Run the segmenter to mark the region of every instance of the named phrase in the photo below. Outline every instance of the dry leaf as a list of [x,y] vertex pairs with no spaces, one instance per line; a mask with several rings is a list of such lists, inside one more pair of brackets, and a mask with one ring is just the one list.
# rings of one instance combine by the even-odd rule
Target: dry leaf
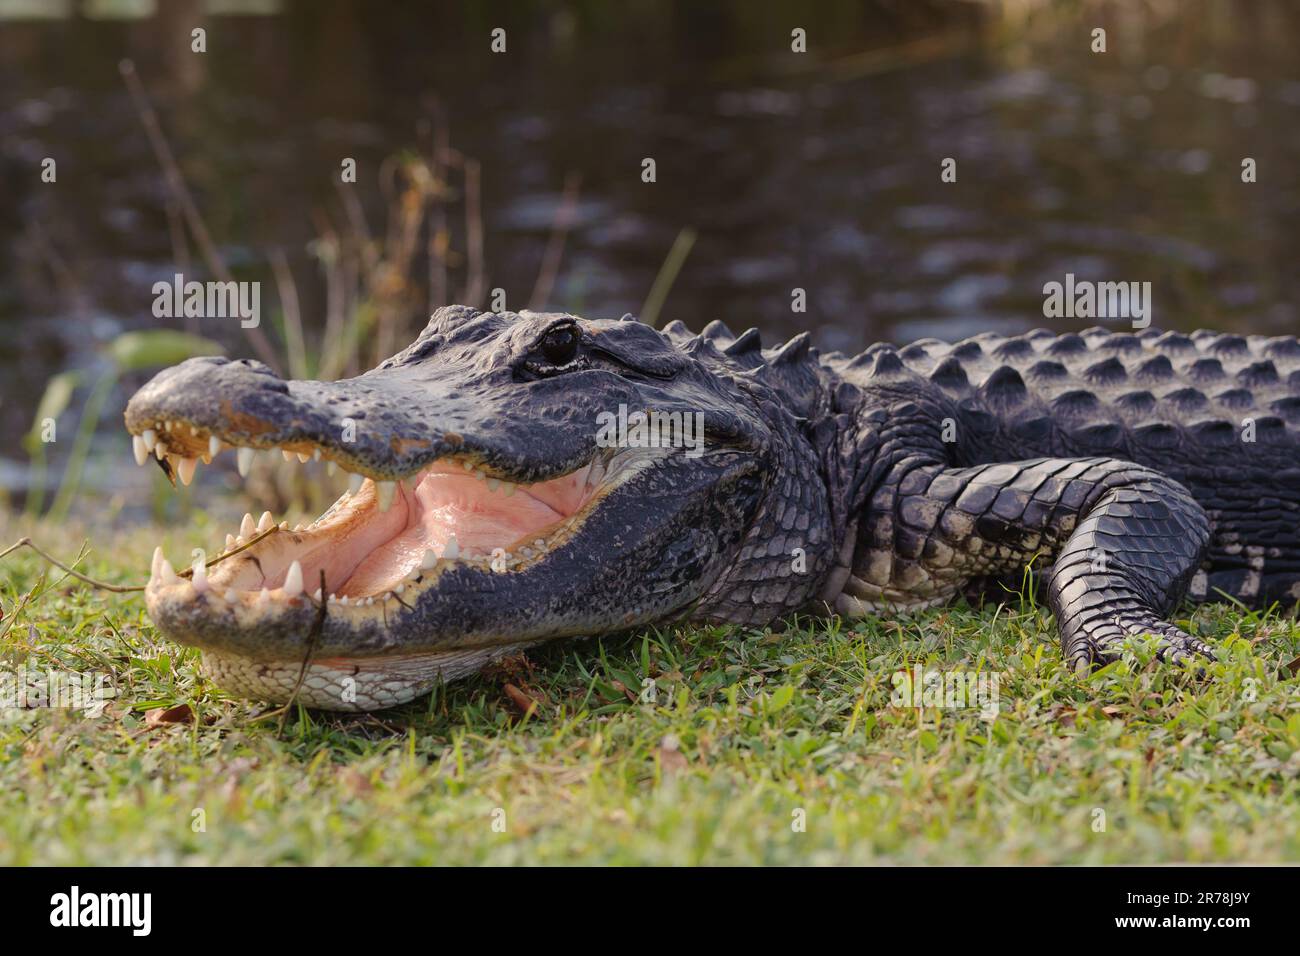
[[192,722],[194,717],[192,709],[186,702],[169,708],[157,708],[147,711],[145,715],[145,726],[150,727],[156,727],[168,724]]
[[624,694],[630,702],[636,703],[638,699],[637,695],[622,682],[617,679],[611,680],[611,685],[615,690]]
[[539,706],[539,701],[529,695],[513,684],[508,683],[504,685],[504,690],[509,700],[522,716],[526,716],[535,711]]

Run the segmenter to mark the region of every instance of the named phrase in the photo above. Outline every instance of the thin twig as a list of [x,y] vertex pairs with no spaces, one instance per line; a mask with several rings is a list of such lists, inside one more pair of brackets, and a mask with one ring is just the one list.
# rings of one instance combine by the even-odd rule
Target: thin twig
[[528,307],[532,310],[541,310],[548,302],[561,261],[568,232],[572,225],[581,183],[581,173],[570,172],[566,176],[561,204],[557,212]]
[[296,285],[287,257],[281,248],[275,247],[268,255],[277,287],[278,296],[282,307],[285,341],[290,374],[294,378],[303,379],[307,378],[306,349],[299,300]]
[[307,646],[297,679],[289,698],[282,707],[260,715],[255,719],[259,720],[279,714],[281,718],[276,735],[282,734],[288,714],[295,702],[305,678],[307,670],[323,636],[323,628],[327,614],[328,594],[324,569],[320,571],[320,597],[316,618],[309,634]]
[[58,251],[38,220],[33,219],[29,224],[29,232],[40,254],[44,257],[53,278],[60,288],[61,292],[79,315],[86,311],[87,301],[80,283],[66,261]]
[[43,550],[27,537],[23,537],[0,553],[0,559],[22,547],[27,547],[34,551],[47,562],[74,577],[97,588],[117,593],[125,593],[145,590],[145,586],[128,586],[116,585],[94,579],[77,571],[73,568],[61,562]]
[[440,102],[435,98],[432,103],[433,121],[430,172],[435,184],[435,190],[430,198],[432,208],[430,228],[428,232],[429,306],[430,315],[436,308],[449,304],[447,300],[447,253],[450,242],[444,198],[445,191],[441,156],[448,147],[449,141],[446,119]]
[[[168,224],[169,237],[171,242],[173,259],[179,272],[183,275],[191,273],[191,259],[182,216],[176,201],[169,197],[164,206]],[[186,315],[186,330],[194,335],[199,335],[201,331],[198,317]]]
[[335,182],[346,217],[357,239],[357,243],[368,272],[373,273],[379,262],[379,255],[363,207],[354,190],[346,188],[341,182]]
[[[46,586],[46,573],[43,569],[36,584],[24,594],[23,599],[10,616],[3,631],[0,635],[0,644],[4,641],[12,630],[23,610],[40,598],[52,587],[57,587],[63,583],[72,572],[68,572],[53,585]],[[73,565],[81,562],[88,553],[88,543],[84,543]],[[0,558],[14,550],[18,544],[0,553]]]
[[481,305],[485,293],[486,281],[484,269],[484,242],[481,203],[481,184],[480,165],[477,160],[466,160],[464,168],[466,213],[466,238],[468,266],[465,303],[475,308]]
[[[94,579],[77,571],[61,562],[35,544],[29,537],[23,537],[0,553],[0,560],[21,547],[27,547],[36,552],[41,558],[70,575],[96,588],[116,593],[140,592],[146,590],[147,585],[132,586],[116,585]],[[226,551],[206,562],[205,566],[210,567],[245,550],[275,531],[276,526],[256,535],[243,544],[233,549]],[[190,567],[178,573],[178,576],[184,578],[192,576],[194,568]],[[88,552],[83,552],[78,561]]]
[[[210,270],[223,282],[234,282],[230,270],[216,247],[184,179],[131,59],[123,59],[119,64],[119,70],[144,127],[151,146],[162,169],[165,181],[176,200]],[[245,328],[257,354],[277,375],[281,373],[278,356],[259,325]]]
[[24,594],[18,605],[13,609],[3,630],[0,634],[0,642],[5,641],[22,613],[31,602],[38,589],[43,587],[45,580],[45,571],[42,571],[40,578],[34,586]]

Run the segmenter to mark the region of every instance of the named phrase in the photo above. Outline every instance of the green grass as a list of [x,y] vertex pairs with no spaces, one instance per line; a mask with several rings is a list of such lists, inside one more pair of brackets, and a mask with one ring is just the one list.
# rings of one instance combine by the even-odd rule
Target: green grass
[[[118,695],[102,717],[57,710],[8,711],[0,715],[0,864],[264,863],[937,863],[1068,863],[1300,860],[1300,696],[1293,663],[1300,654],[1300,627],[1284,618],[1219,607],[1199,609],[1189,624],[1217,641],[1223,655],[1204,681],[1151,661],[1147,647],[1083,680],[1064,670],[1049,616],[1013,595],[1002,608],[951,608],[910,619],[818,624],[784,633],[700,627],[614,639],[560,642],[485,676],[452,685],[405,708],[364,716],[295,713],[282,728],[260,706],[228,697],[199,675],[197,654],[163,640],[148,622],[140,596],[110,595],[65,581],[32,599],[10,629],[3,648],[44,667],[107,673]],[[1000,714],[990,723],[974,711],[891,707],[892,674],[918,661],[938,669],[999,673]],[[143,529],[90,535],[97,547],[83,568],[100,578],[137,584],[158,539],[178,558],[203,539]],[[45,568],[26,550],[0,562],[1,632]],[[33,533],[40,544],[70,556],[80,543],[73,531],[45,526]],[[147,710],[188,702],[196,721],[150,726]],[[507,682],[543,701],[533,716],[522,718]],[[647,676],[654,679],[657,701],[634,699]],[[22,532],[0,519],[6,545]]]

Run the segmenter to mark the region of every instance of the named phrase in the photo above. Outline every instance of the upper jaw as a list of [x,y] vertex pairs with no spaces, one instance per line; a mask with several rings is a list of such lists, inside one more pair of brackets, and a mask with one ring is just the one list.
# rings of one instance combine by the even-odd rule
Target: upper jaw
[[514,481],[538,481],[568,473],[595,456],[594,424],[580,419],[561,398],[554,403],[565,418],[547,423],[519,415],[519,395],[511,389],[507,369],[476,377],[434,375],[430,369],[402,367],[376,370],[354,379],[332,382],[284,381],[258,362],[207,357],[189,360],[158,374],[131,398],[125,412],[126,428],[137,439],[136,456],[152,450],[175,473],[183,463],[182,479],[225,447],[278,451],[301,458],[323,460],[352,473],[383,481],[413,477],[434,461],[452,456],[470,462],[488,476]]

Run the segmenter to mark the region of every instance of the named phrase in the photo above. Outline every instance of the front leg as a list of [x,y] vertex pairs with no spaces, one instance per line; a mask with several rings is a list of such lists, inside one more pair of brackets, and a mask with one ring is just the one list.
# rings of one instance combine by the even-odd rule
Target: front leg
[[1066,659],[1077,668],[1114,659],[1125,636],[1152,633],[1161,638],[1161,657],[1175,659],[1194,653],[1210,654],[1210,648],[1163,619],[1183,597],[1204,556],[1211,532],[1205,511],[1180,484],[1152,470],[1118,459],[1044,459],[957,469],[915,459],[901,462],[872,498],[854,572],[835,606],[844,614],[865,613],[890,605],[919,606],[952,596],[973,580],[1003,577],[1021,570],[1037,556],[1051,562],[1046,596],[1057,620]]
[[1048,584],[1048,603],[1057,619],[1067,659],[1076,670],[1113,659],[1125,636],[1149,633],[1159,637],[1161,657],[1176,660],[1196,653],[1213,656],[1210,646],[1164,620],[1185,595],[1192,578],[1203,561],[1210,536],[1209,521],[1203,509],[1181,485],[1152,471],[1119,485],[1110,487],[1088,508],[1056,558]]

